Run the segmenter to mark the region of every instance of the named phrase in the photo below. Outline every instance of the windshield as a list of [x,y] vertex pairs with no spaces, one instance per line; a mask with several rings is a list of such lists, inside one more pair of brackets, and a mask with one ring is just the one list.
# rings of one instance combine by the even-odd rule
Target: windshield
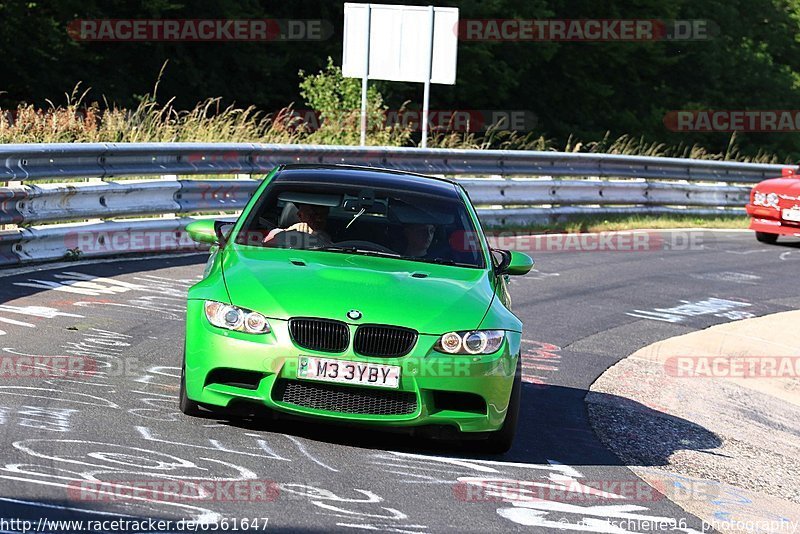
[[458,197],[393,189],[365,188],[361,185],[323,184],[296,182],[275,182],[266,188],[260,200],[254,207],[234,241],[239,244],[264,247],[315,250],[333,253],[348,253],[398,258],[411,261],[479,268],[484,268],[484,259],[478,235],[463,201]]

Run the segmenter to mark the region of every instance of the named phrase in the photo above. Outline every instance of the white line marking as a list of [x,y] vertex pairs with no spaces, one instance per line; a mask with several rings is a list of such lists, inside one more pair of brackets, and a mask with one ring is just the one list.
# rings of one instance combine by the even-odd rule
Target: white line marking
[[51,319],[60,316],[79,318],[84,318],[84,315],[73,314],[59,311],[58,309],[44,306],[24,306],[0,305],[0,312],[13,313],[26,315],[43,318]]
[[762,250],[757,250],[737,251],[727,250],[724,252],[739,255],[746,255],[756,253],[761,253],[764,251]]
[[0,317],[0,322],[2,322],[14,325],[35,328],[35,325],[30,323],[15,320],[2,317]]

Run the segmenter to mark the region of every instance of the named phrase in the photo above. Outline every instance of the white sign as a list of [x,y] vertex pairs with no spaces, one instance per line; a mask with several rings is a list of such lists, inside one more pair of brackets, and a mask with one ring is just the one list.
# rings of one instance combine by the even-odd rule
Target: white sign
[[367,117],[367,87],[368,79],[414,82],[424,83],[422,132],[421,145],[424,149],[427,145],[429,100],[431,83],[454,84],[456,77],[456,59],[458,35],[458,8],[447,8],[375,4],[359,4],[345,3],[345,11],[342,72],[345,77],[358,77],[362,79],[360,142],[363,147],[366,143]]
[[[344,11],[343,72],[344,77],[364,78],[367,51],[369,55],[368,79],[445,84],[455,84],[458,35],[458,8],[433,7],[433,29],[431,33],[430,8],[425,6],[414,6],[346,3]],[[365,48],[369,33],[369,51]],[[426,80],[429,71],[430,79]],[[431,38],[433,43],[431,54]]]

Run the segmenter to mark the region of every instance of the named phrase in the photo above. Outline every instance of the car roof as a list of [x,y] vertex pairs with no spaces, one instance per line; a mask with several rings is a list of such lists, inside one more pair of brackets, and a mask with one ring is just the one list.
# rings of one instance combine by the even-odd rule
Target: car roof
[[401,171],[380,168],[343,165],[292,164],[282,166],[272,182],[295,182],[346,185],[404,190],[450,197],[459,197],[456,184],[450,180]]

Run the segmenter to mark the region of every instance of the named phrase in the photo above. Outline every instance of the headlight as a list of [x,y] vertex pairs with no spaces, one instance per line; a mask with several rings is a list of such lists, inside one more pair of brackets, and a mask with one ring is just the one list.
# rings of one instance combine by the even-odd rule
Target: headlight
[[779,209],[778,203],[779,201],[779,197],[777,193],[772,192],[768,194],[756,191],[753,196],[753,204],[776,209]]
[[434,347],[436,351],[448,354],[466,354],[470,355],[485,354],[491,354],[497,351],[500,347],[504,339],[505,332],[501,330],[478,330],[472,331],[449,332],[441,336]]
[[779,198],[777,194],[773,192],[766,195],[766,205],[769,207],[773,207],[774,209],[778,209],[778,202]]
[[240,331],[253,334],[265,334],[271,331],[270,326],[266,318],[260,313],[214,301],[205,301],[204,305],[204,309],[207,320],[213,325],[217,327],[235,331]]

